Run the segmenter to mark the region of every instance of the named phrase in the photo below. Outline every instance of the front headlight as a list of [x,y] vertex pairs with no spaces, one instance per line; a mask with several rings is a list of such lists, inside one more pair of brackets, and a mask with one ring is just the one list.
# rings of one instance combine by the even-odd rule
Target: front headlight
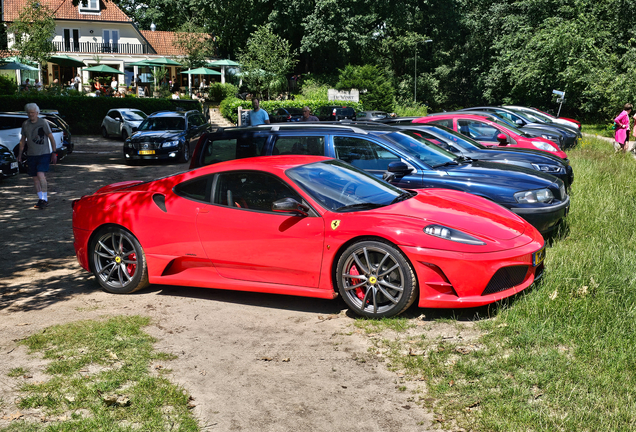
[[556,173],[561,173],[565,171],[565,169],[563,166],[559,165],[536,164],[535,164],[532,164],[533,168],[540,171],[553,174]]
[[460,231],[440,225],[432,224],[434,225],[429,225],[424,228],[424,233],[440,238],[457,242],[466,244],[479,245],[485,245],[486,243],[478,239]]
[[550,151],[554,152],[559,151],[555,147],[547,143],[546,143],[539,141],[532,141],[531,143],[536,147],[542,150],[546,151]]
[[551,202],[554,198],[552,192],[548,189],[540,189],[538,190],[527,191],[519,192],[514,194],[514,198],[520,203],[524,204],[543,203],[547,203]]
[[162,145],[163,148],[175,147],[179,145],[179,141],[177,140],[173,141],[164,142]]

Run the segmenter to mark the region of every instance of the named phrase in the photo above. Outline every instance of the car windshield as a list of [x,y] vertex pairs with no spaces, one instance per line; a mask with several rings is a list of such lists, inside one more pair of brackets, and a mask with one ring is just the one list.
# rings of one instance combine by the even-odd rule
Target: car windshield
[[287,112],[291,115],[302,115],[302,110],[299,108],[286,108]]
[[327,209],[332,211],[341,212],[362,211],[386,206],[403,199],[409,199],[413,194],[405,191],[394,186],[346,163],[338,160],[329,160],[321,162],[299,166],[291,169],[286,172],[289,178]]
[[456,156],[432,143],[412,132],[408,131],[402,132],[393,132],[386,135],[398,148],[424,163],[432,167],[437,167],[456,162]]
[[541,122],[549,124],[553,123],[552,119],[539,112],[533,112],[531,113],[527,111],[524,111],[524,114],[534,119],[538,119],[539,122]]
[[139,127],[139,131],[152,131],[175,130],[185,130],[185,119],[182,117],[151,117],[144,120]]
[[432,136],[446,140],[465,150],[486,149],[487,147],[464,135],[442,126],[436,126],[432,128],[427,128],[422,131],[430,132],[429,136],[424,135],[424,138],[430,138]]
[[124,119],[128,121],[142,121],[147,118],[147,115],[141,111],[122,111],[121,113]]
[[502,126],[518,135],[526,137],[528,136],[527,134],[516,127],[508,123],[501,120],[491,120],[495,123],[501,126]]

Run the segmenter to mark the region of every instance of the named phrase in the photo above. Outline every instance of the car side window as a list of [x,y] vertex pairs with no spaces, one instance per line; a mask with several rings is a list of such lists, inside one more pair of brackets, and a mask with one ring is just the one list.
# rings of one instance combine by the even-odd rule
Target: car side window
[[209,203],[211,196],[211,191],[214,175],[210,175],[202,178],[201,177],[194,180],[186,181],[175,186],[174,191],[179,196],[189,199]]
[[302,198],[299,194],[280,179],[270,174],[256,171],[244,171],[242,172],[231,172],[218,174],[214,195],[214,204],[231,207],[268,212],[272,212],[272,204],[276,201],[286,198],[292,198],[301,203],[303,202]]
[[281,137],[277,137],[272,150],[272,155],[311,155],[322,156],[325,154],[324,145],[324,137],[320,136],[283,136]]
[[365,170],[376,171],[386,171],[390,162],[396,162],[402,160],[399,156],[387,150],[374,142],[360,138],[335,136],[333,139],[336,158],[340,159],[354,166]]
[[499,133],[498,129],[488,124],[482,122],[471,120],[460,120],[458,122],[458,131],[461,133],[478,141],[497,142],[497,136]]
[[121,118],[121,114],[117,111],[110,111],[112,112],[108,113],[108,116],[113,119],[117,118]]
[[221,137],[218,139],[208,139],[204,145],[202,151],[202,165],[208,165],[224,161],[259,156],[263,155],[263,149],[267,140],[267,136],[254,136],[250,134],[236,137]]
[[439,120],[435,120],[431,122],[430,123],[443,126],[448,128],[453,129],[453,120],[451,119],[441,119]]

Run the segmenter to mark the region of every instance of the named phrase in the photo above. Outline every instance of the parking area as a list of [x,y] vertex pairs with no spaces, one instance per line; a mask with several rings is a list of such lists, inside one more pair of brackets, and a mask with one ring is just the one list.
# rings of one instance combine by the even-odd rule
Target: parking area
[[[124,165],[121,140],[74,136],[75,152],[49,172],[49,206],[45,211],[32,208],[37,199],[31,179],[24,174],[0,182],[0,225],[1,229],[0,292],[0,400],[10,404],[17,398],[15,381],[7,380],[7,373],[12,367],[27,365],[42,370],[42,361],[31,357],[15,342],[53,324],[120,314],[138,314],[153,317],[148,332],[158,339],[157,349],[178,355],[178,360],[156,364],[156,368],[171,368],[170,379],[186,388],[194,396],[195,410],[203,430],[280,431],[423,431],[431,428],[432,415],[413,401],[413,393],[398,388],[415,384],[402,383],[397,374],[388,370],[381,358],[368,351],[368,338],[359,334],[341,301],[171,286],[152,286],[135,294],[118,296],[103,292],[92,276],[80,268],[75,258],[71,222],[71,201],[108,184],[125,180],[157,178],[187,169],[187,164],[154,163],[137,166]],[[7,414],[16,407],[4,406],[1,411]],[[38,415],[27,411],[22,415]]]

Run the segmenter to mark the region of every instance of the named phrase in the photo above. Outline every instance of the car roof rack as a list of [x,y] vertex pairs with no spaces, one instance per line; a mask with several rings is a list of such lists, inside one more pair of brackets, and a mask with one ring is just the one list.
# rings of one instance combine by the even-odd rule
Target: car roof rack
[[347,129],[353,132],[361,134],[369,134],[366,130],[353,126],[348,123],[332,122],[302,122],[302,124],[298,123],[281,124],[267,125],[259,125],[255,127],[263,129],[268,129],[274,132],[283,129],[312,128],[330,128]]

